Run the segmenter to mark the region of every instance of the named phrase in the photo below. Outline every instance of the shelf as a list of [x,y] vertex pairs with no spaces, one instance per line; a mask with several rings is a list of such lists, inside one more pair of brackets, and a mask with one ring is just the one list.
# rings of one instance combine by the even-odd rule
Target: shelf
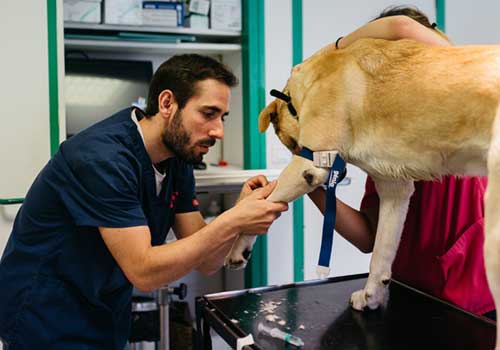
[[196,190],[198,193],[217,192],[221,193],[238,192],[240,191],[243,184],[251,177],[258,175],[265,175],[269,181],[277,179],[282,170],[280,169],[267,169],[245,170],[239,169],[232,167],[209,167],[205,170],[195,170],[194,174],[196,181]]
[[109,52],[136,52],[141,53],[148,49],[148,53],[174,53],[178,54],[194,52],[208,54],[215,54],[229,52],[237,52],[241,50],[241,44],[205,43],[169,43],[147,42],[119,41],[84,40],[82,39],[65,39],[65,47],[71,49],[78,49],[90,51]]
[[64,22],[64,28],[74,30],[96,31],[137,32],[173,34],[183,34],[204,37],[216,37],[237,38],[241,36],[241,32],[237,31],[227,31],[208,29],[203,30],[203,29],[176,27],[148,26],[119,25],[103,24],[90,24],[74,22]]

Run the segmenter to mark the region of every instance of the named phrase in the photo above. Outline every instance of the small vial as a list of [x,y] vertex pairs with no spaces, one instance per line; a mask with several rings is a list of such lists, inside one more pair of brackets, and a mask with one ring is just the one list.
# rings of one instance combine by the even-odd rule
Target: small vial
[[258,326],[258,331],[266,334],[274,338],[281,339],[288,343],[298,347],[300,347],[304,346],[304,342],[300,338],[285,332],[277,328],[274,328],[268,327],[261,323],[259,323]]

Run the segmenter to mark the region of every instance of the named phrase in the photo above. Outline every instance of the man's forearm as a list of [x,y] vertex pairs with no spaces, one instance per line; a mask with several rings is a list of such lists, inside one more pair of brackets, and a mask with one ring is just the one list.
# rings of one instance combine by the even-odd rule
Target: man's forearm
[[449,46],[450,44],[446,39],[435,30],[430,29],[420,24],[416,21],[406,16],[393,16],[383,18],[370,22],[342,38],[338,44],[339,48],[344,48],[350,45],[357,40],[363,38],[376,38],[389,40],[410,39],[431,45],[445,46]]
[[[223,262],[223,258],[229,251],[237,234],[237,229],[223,219],[216,220],[195,233],[187,237],[165,245],[151,247],[146,254],[142,267],[142,272],[141,285],[143,290],[153,290],[178,279],[195,269],[203,271],[212,272],[222,266]],[[217,261],[209,261],[214,257]]]
[[234,242],[234,240],[223,245],[217,249],[207,254],[204,260],[196,269],[206,275],[210,275],[218,271],[224,264],[225,258],[229,253]]

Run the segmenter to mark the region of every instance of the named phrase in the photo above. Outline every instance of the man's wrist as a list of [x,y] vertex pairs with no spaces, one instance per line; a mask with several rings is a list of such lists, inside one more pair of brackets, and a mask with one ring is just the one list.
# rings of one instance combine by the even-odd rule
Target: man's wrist
[[217,216],[218,217],[213,221],[221,225],[223,229],[220,231],[224,231],[229,235],[231,239],[237,236],[242,233],[241,221],[233,216],[234,211],[234,207]]

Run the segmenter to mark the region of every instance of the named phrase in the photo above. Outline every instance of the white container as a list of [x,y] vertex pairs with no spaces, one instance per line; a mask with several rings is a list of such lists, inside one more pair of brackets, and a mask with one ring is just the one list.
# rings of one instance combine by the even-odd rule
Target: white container
[[210,20],[210,24],[212,29],[222,30],[241,31],[241,0],[211,0]]
[[78,22],[87,23],[101,23],[101,6],[102,0],[64,0],[63,7],[64,21]]
[[158,26],[183,27],[184,23],[184,4],[180,2],[154,1],[143,1],[142,6],[142,21],[143,25]]
[[134,25],[142,25],[142,0],[104,0],[104,23],[109,24]]
[[209,27],[209,17],[204,15],[200,15],[195,13],[191,13],[189,16],[185,17],[184,25],[187,27],[191,28],[202,29],[208,29]]
[[206,0],[191,0],[189,4],[189,12],[191,13],[195,13],[201,15],[208,16],[210,8],[210,1]]

